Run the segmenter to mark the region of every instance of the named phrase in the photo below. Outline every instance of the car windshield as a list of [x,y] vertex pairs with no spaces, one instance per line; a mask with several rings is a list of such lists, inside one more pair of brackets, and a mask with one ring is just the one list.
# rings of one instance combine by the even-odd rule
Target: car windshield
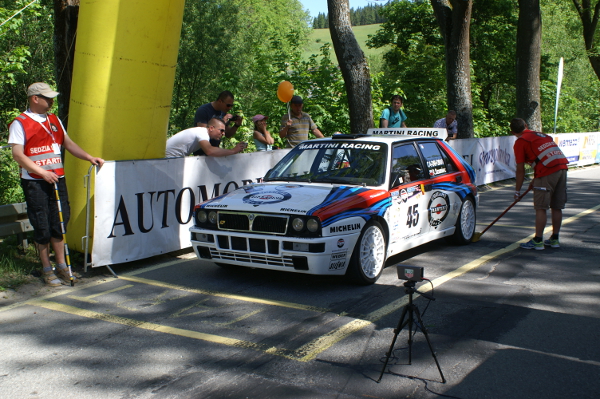
[[304,142],[297,146],[267,173],[263,181],[279,181],[314,182],[340,184],[378,186],[383,184],[385,180],[385,169],[387,154],[387,145],[380,143],[335,140],[324,142]]

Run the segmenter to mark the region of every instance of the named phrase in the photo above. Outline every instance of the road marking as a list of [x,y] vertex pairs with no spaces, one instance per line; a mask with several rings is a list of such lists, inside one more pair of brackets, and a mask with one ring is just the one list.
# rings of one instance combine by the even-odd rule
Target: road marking
[[210,334],[166,326],[154,323],[141,321],[79,308],[55,302],[44,300],[32,300],[29,304],[51,310],[112,323],[152,331],[185,337],[235,347],[255,350],[261,352],[284,357],[294,359],[293,353],[287,350],[257,343]]
[[188,287],[139,277],[135,277],[130,275],[121,277],[121,279],[129,281],[143,284],[184,291],[204,295],[220,297],[242,301],[273,306],[283,307],[301,310],[313,311],[321,313],[330,313],[329,309],[289,302],[272,300],[254,297],[208,290],[192,288]]
[[115,292],[132,287],[134,286],[132,285],[124,285],[126,286],[119,287],[111,290],[105,291],[95,294],[84,297],[71,295],[68,295],[69,298],[85,302],[92,303],[99,303],[99,301],[92,299],[99,296],[109,294]]

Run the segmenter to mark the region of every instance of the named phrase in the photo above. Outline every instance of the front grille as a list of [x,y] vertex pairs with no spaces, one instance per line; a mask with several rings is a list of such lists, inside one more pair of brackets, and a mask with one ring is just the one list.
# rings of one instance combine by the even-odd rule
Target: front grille
[[221,230],[245,232],[263,233],[279,235],[285,235],[289,218],[288,216],[272,215],[260,215],[249,213],[243,213],[225,212],[221,211],[218,215],[218,229]]

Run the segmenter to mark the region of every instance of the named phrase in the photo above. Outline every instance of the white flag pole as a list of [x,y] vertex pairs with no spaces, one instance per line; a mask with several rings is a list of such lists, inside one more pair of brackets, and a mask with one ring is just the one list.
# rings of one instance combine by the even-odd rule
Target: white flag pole
[[559,63],[557,82],[556,102],[555,107],[554,124],[554,128],[553,132],[556,133],[557,125],[557,117],[559,101],[561,87],[562,83],[563,73],[563,57],[561,57]]

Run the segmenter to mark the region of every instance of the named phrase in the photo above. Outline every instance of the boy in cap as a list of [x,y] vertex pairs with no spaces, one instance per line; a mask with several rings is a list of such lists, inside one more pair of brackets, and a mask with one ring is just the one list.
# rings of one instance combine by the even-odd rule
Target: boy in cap
[[[79,159],[90,161],[93,165],[102,166],[105,160],[90,155],[69,138],[63,125],[56,115],[48,112],[52,107],[55,98],[59,93],[51,89],[46,83],[38,82],[29,86],[27,95],[29,108],[17,117],[9,126],[9,143],[12,147],[13,158],[21,166],[21,182],[27,205],[28,217],[34,229],[34,238],[42,264],[44,281],[51,286],[59,286],[68,283],[70,279],[69,272],[65,261],[64,242],[60,223],[58,206],[55,195],[55,185],[57,185],[61,202],[64,226],[66,226],[70,215],[70,211],[62,158],[63,147]],[[61,281],[53,271],[49,258],[50,244],[54,250],[58,276],[64,281]]]
[[324,136],[320,131],[308,113],[303,112],[303,99],[299,96],[293,96],[290,102],[291,115],[284,115],[281,120],[281,128],[279,133],[282,138],[287,138],[288,148],[292,148],[299,144],[299,143],[308,139],[309,129],[318,138],[323,138]]
[[270,133],[267,129],[266,124],[268,117],[260,114],[258,114],[251,118],[254,123],[254,129],[253,136],[257,151],[271,151],[274,140]]

